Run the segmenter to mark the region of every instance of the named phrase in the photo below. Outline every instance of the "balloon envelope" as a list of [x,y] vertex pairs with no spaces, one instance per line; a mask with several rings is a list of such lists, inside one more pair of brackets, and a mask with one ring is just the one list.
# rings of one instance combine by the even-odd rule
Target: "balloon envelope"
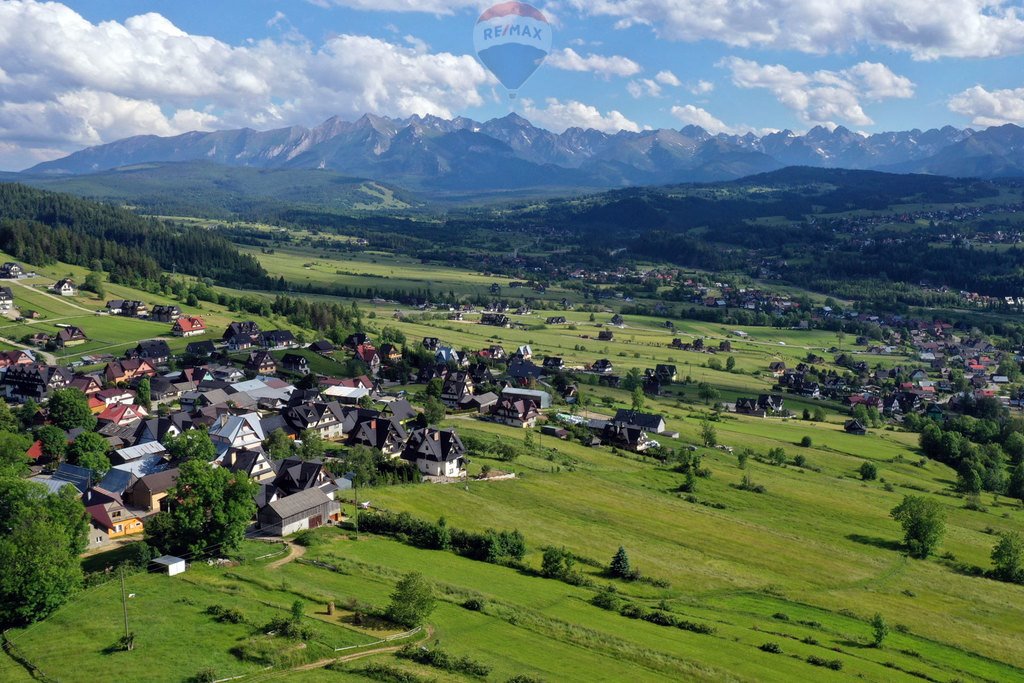
[[500,3],[487,10],[480,16],[474,29],[474,45],[479,59],[498,79],[509,90],[516,90],[536,71],[550,51],[552,43],[551,28],[543,14],[532,5],[513,1]]

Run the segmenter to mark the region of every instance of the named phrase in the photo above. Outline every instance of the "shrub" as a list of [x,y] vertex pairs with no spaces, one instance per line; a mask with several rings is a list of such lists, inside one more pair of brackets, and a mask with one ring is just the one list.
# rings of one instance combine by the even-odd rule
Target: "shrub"
[[545,683],[543,679],[525,674],[518,674],[507,679],[506,683]]
[[417,663],[452,672],[485,679],[489,674],[492,667],[477,661],[467,656],[459,657],[454,657],[444,650],[440,648],[429,649],[421,647],[416,647],[410,644],[404,647],[396,653],[397,657],[411,660]]
[[842,669],[843,665],[842,661],[837,659],[829,660],[814,655],[811,655],[806,658],[807,662],[813,665],[827,668],[833,670],[838,671]]
[[202,669],[189,679],[190,683],[213,683],[217,680],[217,676],[215,670],[209,667]]
[[782,650],[779,644],[774,642],[766,642],[759,646],[759,649],[765,652],[776,654],[781,654]]
[[485,602],[483,599],[471,598],[462,603],[463,608],[471,611],[482,612],[485,607]]
[[789,621],[790,617],[786,614],[781,612],[776,612],[771,616],[775,619],[782,621]]
[[291,540],[298,545],[306,547],[310,547],[324,543],[324,539],[319,535],[309,530],[302,530],[295,534]]
[[607,586],[596,593],[593,597],[590,602],[594,605],[602,609],[613,611],[619,611],[621,600],[612,586]]
[[811,447],[813,444],[812,440],[810,436],[803,436],[799,444],[803,447]]
[[867,461],[863,462],[858,471],[862,480],[867,481],[871,481],[877,479],[877,466],[872,462]]
[[804,467],[806,464],[806,458],[803,454],[799,454],[794,457],[793,462],[795,466],[800,467]]

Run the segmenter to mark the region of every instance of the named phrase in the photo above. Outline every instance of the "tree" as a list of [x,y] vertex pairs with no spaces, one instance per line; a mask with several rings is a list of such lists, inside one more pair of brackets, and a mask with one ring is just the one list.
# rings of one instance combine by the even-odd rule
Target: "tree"
[[300,456],[305,460],[310,460],[319,458],[325,453],[325,446],[323,441],[318,432],[308,429],[301,431],[300,437],[302,444],[300,451]]
[[703,382],[698,385],[698,397],[707,404],[719,397],[719,393],[717,389],[708,383]]
[[379,343],[382,344],[389,343],[396,346],[404,346],[406,343],[406,337],[404,333],[397,328],[390,326],[385,326],[378,336]]
[[173,459],[178,461],[197,460],[207,463],[212,462],[217,456],[217,451],[207,431],[202,429],[192,429],[182,432],[177,436],[165,438],[164,443]]
[[146,541],[164,553],[177,555],[186,554],[203,556],[220,551],[228,552],[237,548],[245,536],[245,531],[256,511],[254,499],[257,487],[248,477],[220,467],[211,467],[208,462],[198,459],[191,459],[179,465],[179,476],[175,486],[169,493],[168,500],[173,501],[169,509],[154,516],[146,526]]
[[109,444],[100,434],[93,432],[83,432],[70,445],[67,450],[67,458],[72,464],[92,470],[95,481],[100,479],[112,468],[108,456]]
[[86,395],[78,389],[72,388],[54,390],[48,402],[49,417],[57,426],[65,430],[80,428],[90,431],[95,427],[97,420],[90,409]]
[[642,388],[638,386],[633,390],[631,400],[631,409],[635,412],[642,412],[645,406],[646,398]]
[[872,643],[873,647],[879,648],[889,633],[889,628],[885,620],[880,613],[876,613],[872,619],[871,622],[873,638]]
[[872,462],[867,461],[863,462],[858,471],[862,480],[867,481],[874,481],[877,477],[877,466]]
[[704,446],[709,448],[714,447],[717,443],[717,432],[715,428],[708,419],[703,419],[701,422],[701,436]]
[[438,399],[431,397],[426,400],[424,407],[423,417],[428,425],[436,425],[444,419],[446,412],[445,405]]
[[735,369],[736,361],[734,356],[729,356],[726,361],[725,367],[727,371],[731,372]]
[[999,539],[992,551],[991,556],[994,567],[993,574],[1001,580],[1013,582],[1024,582],[1024,539],[1016,530],[999,534]]
[[18,410],[18,417],[23,428],[27,429],[31,427],[39,411],[39,404],[31,398],[27,398]]
[[634,391],[638,388],[642,388],[643,380],[643,374],[639,369],[634,367],[628,370],[622,380],[621,387],[627,391]]
[[411,572],[402,577],[391,596],[391,601],[386,611],[387,618],[393,622],[410,628],[420,626],[435,608],[435,599],[432,587],[419,572]]
[[281,460],[291,456],[294,443],[281,428],[277,428],[271,433],[263,443],[264,448],[271,456],[275,460]]
[[36,431],[36,437],[41,443],[43,455],[50,460],[56,463],[60,462],[64,459],[68,447],[67,434],[58,427],[51,425],[45,425]]
[[443,382],[440,378],[436,377],[428,382],[424,392],[427,397],[431,397],[436,399],[440,399],[443,389]]
[[1007,495],[1019,499],[1024,503],[1024,461],[1013,468],[1007,488]]
[[27,460],[27,451],[32,442],[25,435],[8,432],[0,432],[0,467],[7,469],[10,474],[20,474],[25,468]]
[[812,438],[809,436],[804,436],[801,438],[800,445],[803,447],[811,447],[813,444]]
[[76,490],[68,485],[56,494],[49,493],[43,486],[20,479],[0,477],[0,565],[4,568],[0,575],[0,627],[18,626],[45,618],[79,590],[82,584],[82,573],[79,555],[86,547],[89,521]]
[[622,546],[620,546],[611,560],[609,567],[609,572],[612,576],[620,578],[634,578],[634,573],[626,549]]
[[1024,461],[1024,434],[1014,431],[1009,434],[1002,444],[1005,451],[1010,458],[1012,463],[1016,466]]
[[0,431],[18,432],[21,428],[21,422],[18,416],[13,413],[6,402],[0,400]]
[[137,388],[137,397],[140,406],[147,411],[150,411],[152,399],[150,378],[144,376],[139,382]]
[[82,290],[93,292],[102,300],[105,296],[105,290],[102,273],[94,271],[87,275],[81,287]]
[[546,577],[550,578],[563,579],[570,575],[573,569],[575,563],[575,559],[569,551],[564,548],[549,547],[543,552],[541,574]]
[[945,529],[945,512],[941,504],[932,499],[921,496],[907,495],[890,513],[892,518],[900,523],[904,531],[904,541],[911,557],[926,559],[939,544]]
[[826,412],[824,408],[820,406],[815,406],[813,413],[813,420],[817,422],[821,422],[825,421],[827,416]]

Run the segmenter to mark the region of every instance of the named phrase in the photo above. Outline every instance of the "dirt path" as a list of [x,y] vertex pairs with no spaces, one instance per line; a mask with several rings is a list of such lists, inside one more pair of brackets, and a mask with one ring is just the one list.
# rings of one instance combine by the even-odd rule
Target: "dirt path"
[[265,569],[273,570],[278,568],[301,557],[305,554],[306,550],[305,546],[293,543],[288,543],[289,553],[287,556],[267,564]]
[[46,363],[50,365],[56,365],[56,358],[52,353],[46,352],[38,349],[15,341],[4,337],[0,337],[0,343],[8,344],[16,348],[28,351],[40,358]]

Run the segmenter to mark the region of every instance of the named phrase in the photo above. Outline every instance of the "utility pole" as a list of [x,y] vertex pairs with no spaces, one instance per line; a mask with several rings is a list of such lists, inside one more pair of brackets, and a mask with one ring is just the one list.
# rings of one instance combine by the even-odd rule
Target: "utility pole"
[[359,530],[358,518],[359,516],[358,488],[355,478],[353,481],[353,492],[354,515],[353,517],[355,532],[358,536]]
[[130,633],[129,626],[127,604],[127,599],[125,585],[124,567],[122,565],[119,572],[120,576],[121,592],[123,611],[125,632],[124,641],[124,646],[126,650],[133,650],[133,645]]

